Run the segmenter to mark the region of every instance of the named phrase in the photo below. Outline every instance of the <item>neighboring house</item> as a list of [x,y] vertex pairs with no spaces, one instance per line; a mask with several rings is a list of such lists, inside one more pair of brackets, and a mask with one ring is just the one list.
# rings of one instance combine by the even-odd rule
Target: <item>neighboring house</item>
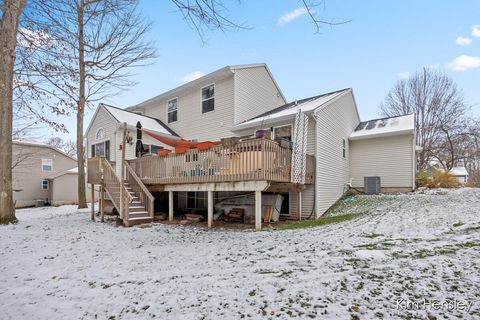
[[453,167],[449,172],[451,175],[455,177],[460,185],[464,185],[468,182],[469,176],[469,174],[465,167]]
[[[35,206],[37,199],[53,205],[70,204],[78,203],[77,188],[77,173],[73,173],[71,169],[76,168],[77,161],[63,152],[49,145],[34,142],[18,141],[13,141],[13,151],[12,155],[13,165],[13,197],[17,208]],[[66,179],[63,177],[68,174],[72,176]]]
[[[281,213],[290,218],[318,218],[341,197],[350,185],[359,190],[363,189],[363,177],[380,176],[381,192],[409,191],[415,188],[415,137],[413,115],[361,122],[352,89],[345,89],[287,103],[265,63],[223,68],[144,102],[123,110],[100,104],[86,132],[89,154],[89,183],[100,184],[100,175],[110,176],[109,167],[113,161],[117,178],[109,178],[112,185],[110,195],[120,208],[119,196],[122,146],[123,122],[127,124],[128,137],[136,137],[135,126],[139,120],[144,128],[154,134],[143,134],[143,142],[150,150],[171,149],[176,151],[164,157],[154,156],[135,159],[135,138],[126,145],[126,189],[131,196],[128,200],[139,209],[131,217],[126,203],[122,205],[126,213],[123,218],[127,225],[134,222],[133,217],[143,221],[153,217],[153,197],[156,209],[162,207],[158,202],[167,203],[170,219],[175,209],[208,209],[221,199],[249,192],[256,192],[256,227],[262,214],[262,194],[282,194],[284,199]],[[222,144],[204,148],[204,144],[196,145],[190,141],[217,141],[228,137],[237,137],[240,141],[224,140]],[[110,164],[92,157],[97,155],[106,157]],[[187,151],[173,145],[188,145]],[[290,140],[293,150],[289,148],[285,140]],[[260,135],[267,139],[253,139]]]

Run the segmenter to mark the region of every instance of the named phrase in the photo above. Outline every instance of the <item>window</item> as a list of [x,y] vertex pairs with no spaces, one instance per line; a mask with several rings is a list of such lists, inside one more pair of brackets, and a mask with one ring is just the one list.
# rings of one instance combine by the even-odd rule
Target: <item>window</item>
[[185,162],[194,162],[198,161],[198,153],[189,153],[187,154],[186,154],[185,158]]
[[49,181],[47,180],[42,180],[42,182],[41,189],[44,190],[49,190]]
[[209,86],[202,88],[202,113],[204,113],[209,112],[214,110],[214,84],[209,85]]
[[275,127],[274,130],[274,138],[277,139],[284,139],[290,141],[292,141],[292,126],[290,125],[285,125],[287,126]]
[[206,200],[207,192],[203,191],[204,192],[187,192],[187,207],[190,209],[205,209],[206,207]]
[[346,140],[344,139],[342,139],[343,145],[342,152],[343,154],[343,158],[346,158]]
[[52,172],[53,170],[53,160],[51,159],[42,159],[42,171],[45,172]]
[[95,138],[96,140],[100,140],[105,138],[106,134],[105,135],[105,130],[103,128],[99,128],[96,133]]
[[169,123],[177,121],[177,109],[178,107],[177,98],[170,100],[167,102],[168,122]]
[[98,156],[99,157],[103,157],[107,159],[108,160],[110,160],[110,141],[108,140],[106,141],[91,145],[91,156],[94,157]]
[[143,144],[144,151],[143,154],[151,154],[156,155],[158,151],[159,150],[163,149],[163,147],[154,145],[147,144]]

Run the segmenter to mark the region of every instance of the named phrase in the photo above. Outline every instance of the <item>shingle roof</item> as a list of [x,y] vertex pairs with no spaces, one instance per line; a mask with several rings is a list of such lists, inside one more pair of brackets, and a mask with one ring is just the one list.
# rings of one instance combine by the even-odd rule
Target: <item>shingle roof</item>
[[140,121],[143,127],[150,130],[165,134],[172,135],[179,137],[179,135],[171,129],[160,120],[159,119],[144,115],[141,115],[137,113],[102,103],[104,107],[115,119],[121,123],[125,122],[129,125],[135,127],[138,121]]
[[350,140],[354,140],[358,139],[375,137],[378,136],[382,136],[395,135],[414,132],[414,115],[412,114],[399,116],[389,117],[374,119],[369,120],[360,122],[353,132],[350,136]]

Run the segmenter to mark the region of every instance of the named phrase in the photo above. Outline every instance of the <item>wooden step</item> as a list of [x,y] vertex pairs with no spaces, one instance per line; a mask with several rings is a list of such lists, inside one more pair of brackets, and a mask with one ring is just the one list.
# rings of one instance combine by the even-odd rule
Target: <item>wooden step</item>
[[129,206],[129,211],[130,213],[137,212],[145,212],[145,207],[143,206]]
[[146,211],[139,211],[135,212],[129,212],[128,217],[129,215],[129,219],[132,218],[152,218],[148,215],[150,214]]
[[131,226],[141,224],[150,223],[154,220],[150,217],[129,217],[129,218],[125,224],[126,227],[130,227]]

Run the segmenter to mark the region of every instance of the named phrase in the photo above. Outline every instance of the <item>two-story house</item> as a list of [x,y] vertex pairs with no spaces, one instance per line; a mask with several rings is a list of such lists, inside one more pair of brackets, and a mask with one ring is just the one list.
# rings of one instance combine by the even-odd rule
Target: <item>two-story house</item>
[[[109,185],[106,189],[115,205],[125,212],[121,213],[126,224],[153,219],[153,213],[159,202],[165,203],[171,220],[175,211],[181,209],[204,208],[208,210],[208,221],[211,226],[213,206],[221,199],[247,192],[255,193],[255,227],[260,228],[263,214],[262,194],[281,194],[285,202],[280,212],[290,218],[315,218],[320,216],[351,187],[361,191],[366,177],[376,176],[382,191],[404,191],[414,189],[415,163],[413,116],[373,120],[361,123],[352,89],[345,89],[287,103],[266,64],[249,65],[228,66],[126,109],[100,104],[86,132],[89,161],[89,183]],[[137,158],[137,126],[140,121],[142,127],[143,157]]]
[[78,189],[77,185],[78,179],[77,161],[73,158],[61,151],[49,145],[36,142],[20,141],[13,141],[12,154],[13,166],[12,170],[14,191],[13,196],[16,208],[34,206],[38,200],[44,204],[58,205],[78,203]]

